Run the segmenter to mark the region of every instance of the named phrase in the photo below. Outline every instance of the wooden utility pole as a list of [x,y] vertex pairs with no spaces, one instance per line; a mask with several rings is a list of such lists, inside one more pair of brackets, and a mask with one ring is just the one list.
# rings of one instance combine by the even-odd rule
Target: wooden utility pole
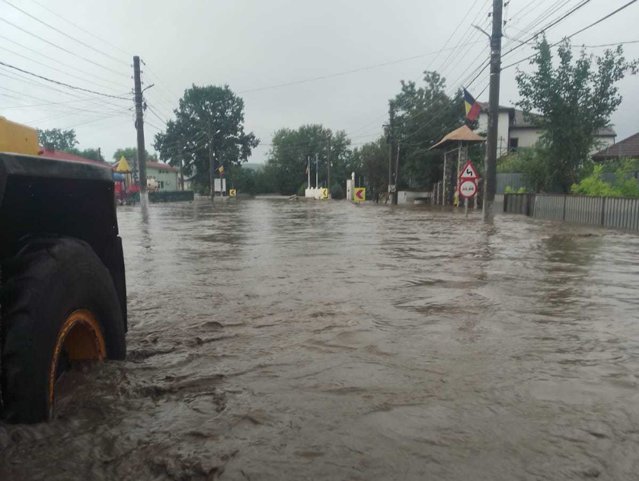
[[494,202],[496,190],[496,170],[499,103],[501,58],[502,18],[503,0],[493,0],[493,4],[491,46],[490,71],[489,105],[485,178],[484,189],[483,216],[484,221],[489,223],[493,221],[494,215]]
[[140,60],[139,56],[133,56],[135,100],[136,118],[135,124],[137,132],[137,161],[139,172],[139,177],[140,197],[141,203],[146,204],[147,196],[146,156],[145,147],[143,112],[143,100],[141,84],[140,69]]

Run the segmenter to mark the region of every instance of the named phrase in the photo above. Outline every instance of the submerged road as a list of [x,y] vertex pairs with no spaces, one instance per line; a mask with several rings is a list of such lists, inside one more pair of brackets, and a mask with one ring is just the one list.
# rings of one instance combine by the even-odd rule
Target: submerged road
[[639,236],[500,215],[489,229],[478,218],[415,208],[355,206],[345,202],[296,202],[260,199],[212,205],[205,199],[189,204],[151,205],[148,221],[144,223],[139,207],[121,207],[118,213],[125,249],[129,303],[128,361],[95,367],[90,373],[72,373],[75,395],[61,400],[56,421],[36,426],[0,426],[0,480],[377,480],[635,480],[639,471]]

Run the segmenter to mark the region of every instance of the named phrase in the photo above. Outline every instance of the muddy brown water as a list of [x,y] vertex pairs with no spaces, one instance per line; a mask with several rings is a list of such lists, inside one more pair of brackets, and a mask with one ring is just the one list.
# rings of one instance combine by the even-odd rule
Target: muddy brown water
[[477,214],[470,217],[414,208],[260,199],[215,205],[203,200],[182,204],[152,205],[146,223],[138,206],[118,210],[126,257],[130,320],[128,361],[95,367],[89,373],[72,373],[73,394],[60,400],[56,421],[36,426],[0,426],[0,480],[424,480],[490,480],[639,479],[639,236],[501,215],[492,227],[483,226]]

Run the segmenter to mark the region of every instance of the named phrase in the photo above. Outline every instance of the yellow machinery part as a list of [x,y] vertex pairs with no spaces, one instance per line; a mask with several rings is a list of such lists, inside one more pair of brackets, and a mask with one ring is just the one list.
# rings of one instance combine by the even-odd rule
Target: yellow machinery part
[[37,131],[34,129],[18,123],[10,121],[5,118],[0,116],[0,152],[8,152],[32,155],[38,155],[40,150]]

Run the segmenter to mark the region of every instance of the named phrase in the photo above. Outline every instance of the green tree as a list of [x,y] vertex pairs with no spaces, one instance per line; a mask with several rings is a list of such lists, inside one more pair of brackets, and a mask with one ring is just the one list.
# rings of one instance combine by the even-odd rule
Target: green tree
[[82,150],[76,149],[72,149],[71,152],[82,157],[93,160],[105,162],[106,161],[102,155],[100,148],[90,148]]
[[[118,148],[113,155],[114,161],[119,161],[123,155],[129,162],[137,160],[137,147],[127,147],[125,148]],[[157,156],[146,151],[146,160],[157,161]]]
[[610,117],[622,101],[616,84],[629,72],[636,73],[637,61],[628,62],[623,55],[622,47],[618,46],[615,50],[607,50],[600,58],[587,55],[584,50],[576,59],[567,38],[560,44],[557,52],[558,62],[554,65],[551,47],[543,37],[536,45],[536,53],[530,63],[537,68],[532,73],[518,72],[516,78],[521,98],[517,105],[523,109],[527,118],[543,131],[541,142],[548,154],[545,169],[548,175],[544,187],[549,188],[549,182],[556,182],[564,192],[568,192],[572,184],[577,181],[595,143],[595,135],[598,130],[609,125]]
[[303,126],[295,130],[283,128],[277,131],[274,135],[267,166],[275,175],[271,176],[274,183],[272,187],[274,191],[287,195],[298,193],[300,189],[306,186],[307,180],[307,159],[311,158],[311,182],[315,183],[316,164],[314,159],[318,159],[319,178],[320,184],[326,186],[328,173],[327,164],[329,157],[331,164],[331,186],[345,182],[350,162],[350,141],[345,132],[339,131],[334,133],[321,125],[315,124]]
[[377,141],[373,142],[367,143],[358,148],[354,149],[352,159],[353,170],[359,175],[364,176],[364,184],[368,190],[368,197],[375,200],[381,194],[387,192],[388,188],[388,145],[384,137],[380,137]]
[[51,129],[38,130],[38,136],[41,145],[47,149],[51,150],[68,151],[72,151],[78,143],[76,136],[75,130],[72,129],[68,130],[64,130],[56,128]]
[[391,102],[396,114],[394,132],[389,132],[400,144],[400,178],[398,184],[402,186],[428,188],[441,177],[442,152],[428,150],[447,133],[463,124],[464,120],[463,102],[461,92],[457,92],[452,98],[445,93],[445,79],[433,71],[425,71],[423,79],[424,85],[418,87],[415,82],[401,82],[401,90]]
[[190,89],[186,90],[175,112],[175,119],[170,120],[165,131],[155,135],[154,147],[162,159],[177,167],[183,164],[185,174],[194,177],[195,184],[206,188],[210,191],[210,180],[213,176],[211,162],[212,158],[216,169],[221,165],[228,169],[233,164],[239,164],[246,161],[259,142],[253,133],[244,133],[244,101],[232,92],[229,87],[208,86],[200,87],[193,85]]

